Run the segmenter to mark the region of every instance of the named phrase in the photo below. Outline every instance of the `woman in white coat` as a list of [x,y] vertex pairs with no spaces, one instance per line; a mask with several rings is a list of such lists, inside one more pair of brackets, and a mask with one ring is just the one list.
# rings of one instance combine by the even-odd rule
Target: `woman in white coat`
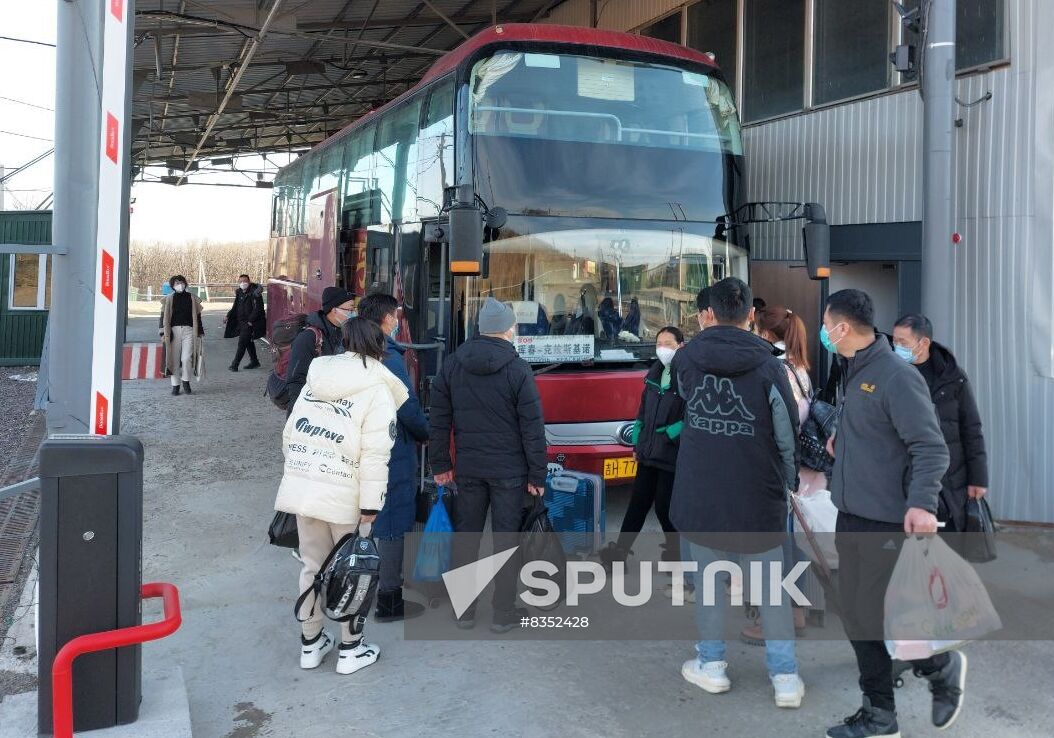
[[[386,341],[379,327],[369,320],[354,318],[342,327],[345,354],[318,357],[311,363],[305,385],[287,421],[283,435],[285,466],[274,509],[296,515],[303,566],[299,578],[299,592],[307,591],[327,554],[344,535],[355,532],[360,524],[371,524],[384,504],[387,487],[388,462],[395,435],[397,409],[409,396],[403,383],[382,364]],[[316,668],[335,644],[324,627],[321,608],[312,608],[310,599],[301,607],[302,628],[300,666],[305,669]],[[342,635],[336,672],[348,675],[377,661],[379,649],[363,640],[361,620],[355,619],[341,624]]]

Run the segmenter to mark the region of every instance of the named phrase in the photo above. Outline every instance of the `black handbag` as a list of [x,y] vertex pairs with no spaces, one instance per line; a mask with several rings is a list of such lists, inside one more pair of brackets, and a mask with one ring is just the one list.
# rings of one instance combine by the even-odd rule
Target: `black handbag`
[[299,541],[296,516],[289,513],[277,511],[269,527],[268,533],[271,545],[295,549],[299,548]]
[[978,499],[968,498],[966,505],[966,521],[963,539],[963,555],[968,561],[976,563],[985,563],[993,560],[997,557],[994,524],[987,501],[983,498]]
[[[834,466],[834,458],[827,453],[827,443],[836,430],[839,413],[839,409],[820,398],[820,391],[813,393],[810,403],[808,415],[799,430],[800,459],[802,465],[810,469],[829,474]],[[796,372],[788,365],[791,374],[795,379],[803,397],[808,395]]]
[[[541,496],[535,496],[531,507],[525,508],[520,530],[520,554],[524,562],[545,561],[554,565],[558,572],[552,577],[553,581],[563,582],[567,563],[566,554],[558,534],[554,530],[545,504]],[[539,609],[546,611],[553,609],[561,604],[560,598],[556,603]],[[528,587],[532,594],[541,594]]]

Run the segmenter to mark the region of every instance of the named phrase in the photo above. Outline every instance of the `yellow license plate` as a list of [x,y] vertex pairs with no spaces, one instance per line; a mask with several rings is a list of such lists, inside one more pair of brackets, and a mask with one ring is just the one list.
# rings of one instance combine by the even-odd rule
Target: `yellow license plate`
[[635,476],[637,469],[637,462],[631,457],[624,457],[622,458],[612,458],[604,460],[603,472],[603,476],[605,480],[631,477]]

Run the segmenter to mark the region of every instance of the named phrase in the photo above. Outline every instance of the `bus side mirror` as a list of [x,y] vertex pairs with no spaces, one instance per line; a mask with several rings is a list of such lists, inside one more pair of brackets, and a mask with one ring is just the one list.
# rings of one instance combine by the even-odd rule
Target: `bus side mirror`
[[449,221],[447,226],[450,272],[455,275],[476,276],[482,274],[483,260],[483,217],[470,186],[457,187],[458,193],[449,210]]
[[831,276],[830,263],[830,230],[823,207],[814,203],[806,204],[807,222],[803,228],[803,241],[808,275],[810,279],[815,280],[827,279]]

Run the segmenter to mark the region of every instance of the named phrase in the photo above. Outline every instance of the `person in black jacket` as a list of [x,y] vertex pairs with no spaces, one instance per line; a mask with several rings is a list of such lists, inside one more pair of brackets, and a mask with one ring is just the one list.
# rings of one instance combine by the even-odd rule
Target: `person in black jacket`
[[933,340],[933,325],[924,315],[906,315],[898,320],[893,331],[894,349],[899,357],[915,365],[926,381],[949,452],[949,467],[943,478],[937,514],[938,520],[945,523],[944,533],[965,531],[967,498],[979,499],[987,494],[988,480],[987,458],[980,416],[969,381],[950,350]]
[[286,384],[289,400],[287,415],[291,412],[305,384],[309,367],[315,357],[337,355],[345,352],[341,329],[344,323],[351,317],[354,306],[354,295],[341,287],[332,286],[325,288],[322,295],[321,310],[308,314],[306,327],[296,337],[291,345]]
[[[732,276],[711,286],[707,311],[716,323],[697,335],[672,361],[678,389],[686,405],[670,511],[671,522],[688,545],[688,553],[698,564],[695,587],[702,640],[697,643],[697,657],[683,663],[682,677],[710,693],[726,692],[732,687],[726,673],[724,630],[725,598],[706,604],[703,576],[709,563],[736,559],[745,573],[760,561],[762,568],[762,591],[767,592],[776,562],[782,568],[788,492],[797,488],[798,450],[798,414],[787,374],[772,345],[748,330],[754,318],[750,287]],[[766,595],[758,605],[762,620],[768,669],[777,707],[798,708],[805,692],[797,670],[792,610],[785,592],[776,603]]]
[[[633,543],[653,505],[662,530],[669,534],[675,530],[669,519],[670,500],[673,487],[679,437],[683,424],[684,402],[677,392],[670,366],[677,351],[683,346],[684,337],[679,328],[668,326],[661,329],[656,336],[656,359],[646,375],[639,408],[633,431],[634,457],[638,463],[634,486],[618,539],[601,552],[601,558],[607,563],[630,555]],[[663,560],[679,560],[679,550],[674,536],[668,536],[663,548]]]
[[[454,568],[474,561],[489,507],[494,535],[518,533],[528,498],[526,494],[543,495],[547,470],[545,430],[540,396],[530,366],[517,353],[513,343],[516,334],[514,312],[507,306],[488,296],[478,315],[479,337],[466,342],[445,363],[431,390],[429,460],[437,484],[448,485],[456,478],[457,491],[454,526],[459,535],[453,548]],[[517,557],[513,557],[495,579],[493,632],[504,633],[513,628],[527,611],[515,608]],[[459,617],[459,628],[474,626],[474,607]],[[517,544],[500,545],[495,541],[496,552]],[[457,461],[452,461],[451,434]]]
[[247,273],[239,276],[239,286],[236,291],[234,304],[223,321],[225,326],[224,338],[239,337],[236,353],[229,370],[237,372],[246,352],[248,352],[250,363],[244,368],[251,369],[260,367],[256,349],[255,340],[264,336],[266,332],[266,321],[261,286],[251,282]]

